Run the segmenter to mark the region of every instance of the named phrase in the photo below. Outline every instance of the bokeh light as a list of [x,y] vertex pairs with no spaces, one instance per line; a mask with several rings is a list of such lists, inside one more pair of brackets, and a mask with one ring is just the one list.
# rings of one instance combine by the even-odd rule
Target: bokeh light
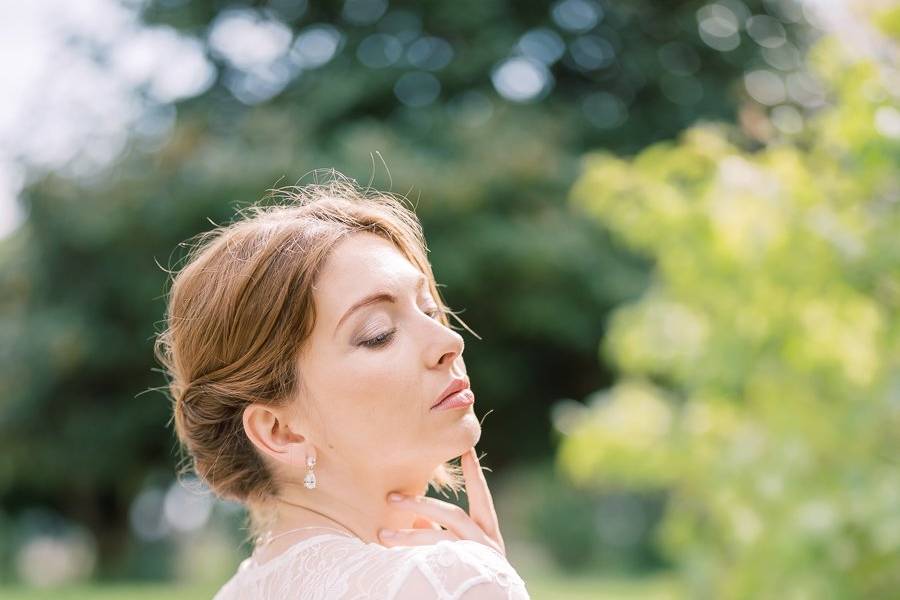
[[513,57],[502,62],[492,72],[491,79],[495,88],[500,95],[509,100],[517,102],[538,101],[548,93],[553,84],[553,76],[543,63],[527,57]]

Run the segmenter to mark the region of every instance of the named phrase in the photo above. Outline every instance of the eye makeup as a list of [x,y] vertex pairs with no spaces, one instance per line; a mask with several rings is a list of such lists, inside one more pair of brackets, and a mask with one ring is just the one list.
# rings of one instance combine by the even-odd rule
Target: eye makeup
[[[386,346],[393,338],[398,328],[395,327],[390,330],[363,341],[356,345],[371,349]],[[442,311],[436,307],[425,313],[431,318],[436,320],[438,316]]]

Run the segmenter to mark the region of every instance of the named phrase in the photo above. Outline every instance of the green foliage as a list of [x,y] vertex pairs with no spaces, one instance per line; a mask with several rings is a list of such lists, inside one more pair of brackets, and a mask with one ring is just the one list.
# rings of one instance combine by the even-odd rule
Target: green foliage
[[587,573],[639,577],[645,577],[664,566],[664,561],[654,543],[653,535],[662,513],[665,498],[660,494],[608,489],[585,491],[561,475],[550,461],[526,468],[523,484],[517,491],[525,508],[523,515],[530,537],[539,541],[542,548],[554,562],[554,568],[574,576]]
[[547,478],[546,485],[540,498],[531,509],[529,521],[530,530],[540,539],[542,546],[555,561],[560,568],[572,572],[586,571],[591,567],[596,567],[595,558],[600,550],[599,538],[594,525],[594,517],[596,510],[594,499],[589,497],[573,488]]
[[836,37],[823,38],[809,57],[830,91],[831,105],[808,119],[805,130],[794,139],[779,139],[757,152],[742,149],[729,128],[701,124],[684,133],[676,143],[658,143],[628,161],[603,152],[589,155],[571,197],[577,206],[606,224],[617,236],[655,261],[654,283],[641,299],[616,311],[602,353],[621,367],[625,378],[598,398],[563,442],[557,459],[567,474],[583,486],[618,484],[638,489],[670,488],[672,496],[662,533],[663,544],[681,568],[695,598],[895,598],[900,584],[900,168],[897,76],[898,9],[877,21],[894,26],[864,31],[866,44],[878,52],[860,55]]

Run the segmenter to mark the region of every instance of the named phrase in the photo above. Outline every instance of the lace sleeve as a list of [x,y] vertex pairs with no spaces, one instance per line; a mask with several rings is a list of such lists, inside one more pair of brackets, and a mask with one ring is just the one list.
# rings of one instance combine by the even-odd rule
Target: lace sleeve
[[419,600],[426,598],[440,600],[531,600],[523,580],[502,554],[480,543],[468,540],[449,541],[445,540],[433,545],[410,547],[408,559],[394,581],[392,593],[388,593],[388,598],[395,600]]

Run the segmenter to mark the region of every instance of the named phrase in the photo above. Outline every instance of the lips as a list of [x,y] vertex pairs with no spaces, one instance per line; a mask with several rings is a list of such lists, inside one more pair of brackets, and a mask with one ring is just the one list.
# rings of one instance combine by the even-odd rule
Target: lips
[[436,406],[448,396],[470,387],[469,379],[467,378],[455,378],[450,383],[433,403],[432,408]]

